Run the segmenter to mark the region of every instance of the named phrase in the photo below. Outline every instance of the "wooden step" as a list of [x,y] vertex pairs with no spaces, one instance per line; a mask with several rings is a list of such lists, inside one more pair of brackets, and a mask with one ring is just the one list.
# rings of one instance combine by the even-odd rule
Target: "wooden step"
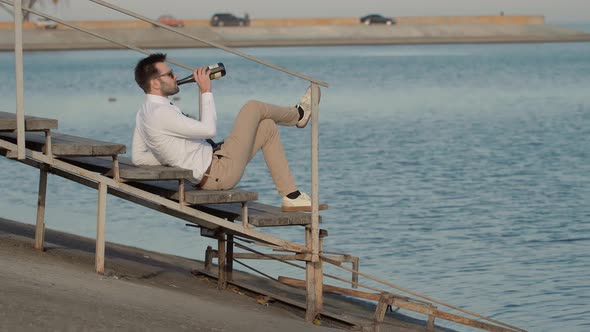
[[[128,158],[119,158],[120,175],[121,179],[129,181],[127,184],[172,200],[179,200],[179,185],[177,180],[192,178],[192,171],[177,167],[163,166],[134,166]],[[187,181],[186,185],[184,202],[190,205],[254,201],[258,199],[258,193],[236,189],[215,191],[198,189],[191,185]],[[92,157],[62,157],[61,159],[83,168],[111,176],[112,165],[112,161],[106,158]]]
[[[54,119],[43,118],[25,115],[25,131],[37,131],[52,130],[58,128],[58,121]],[[0,131],[12,131],[17,130],[17,122],[15,113],[0,112]]]
[[[119,168],[120,178],[127,181],[160,180],[173,180],[188,179],[192,178],[192,171],[184,168],[168,166],[140,166],[134,165],[130,159],[125,157],[119,157]],[[104,157],[64,157],[59,159],[61,159],[90,170],[111,176],[110,172],[113,166],[113,162],[112,158]]]
[[[307,225],[311,224],[311,213],[299,212],[284,212],[278,207],[256,202],[248,202],[248,223],[257,227],[297,226]],[[198,206],[197,209],[207,213],[231,220],[242,220],[241,209],[241,204],[232,203],[226,204],[210,204]]]
[[[126,153],[126,146],[122,144],[106,142],[82,137],[56,133],[52,133],[51,138],[52,142],[51,146],[53,155],[58,156],[109,156]],[[27,132],[25,136],[26,138],[26,147],[31,150],[42,151],[45,144],[45,137],[44,133],[34,132]],[[16,134],[9,132],[0,132],[0,139],[4,139],[16,144]]]

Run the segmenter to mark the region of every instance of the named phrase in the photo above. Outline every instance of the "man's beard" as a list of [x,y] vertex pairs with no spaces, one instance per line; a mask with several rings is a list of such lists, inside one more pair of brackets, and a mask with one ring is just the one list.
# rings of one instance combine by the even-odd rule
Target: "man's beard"
[[161,89],[162,93],[166,96],[169,96],[177,94],[180,90],[177,84],[172,85],[163,81],[164,80],[160,80],[160,82],[162,85]]
[[178,86],[169,86],[167,85],[163,87],[162,91],[164,95],[169,96],[177,94],[180,90]]

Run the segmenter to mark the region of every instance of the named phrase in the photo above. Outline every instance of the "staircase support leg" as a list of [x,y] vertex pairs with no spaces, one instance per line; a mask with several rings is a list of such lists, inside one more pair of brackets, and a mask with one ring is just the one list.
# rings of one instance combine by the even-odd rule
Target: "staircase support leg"
[[233,277],[233,270],[234,248],[234,236],[228,233],[227,238],[227,263],[226,267],[227,275],[227,279],[228,281],[232,281]]
[[225,233],[220,233],[218,241],[218,289],[222,290],[226,289],[227,285],[226,264],[226,237]]
[[106,208],[107,194],[108,188],[107,183],[99,182],[98,191],[98,200],[97,223],[96,250],[95,255],[95,262],[96,272],[99,274],[104,274],[105,252],[105,235],[106,213]]
[[43,252],[44,248],[44,244],[45,228],[44,219],[46,199],[47,180],[48,166],[43,164],[40,169],[39,189],[38,196],[37,216],[35,232],[35,243],[34,248]]

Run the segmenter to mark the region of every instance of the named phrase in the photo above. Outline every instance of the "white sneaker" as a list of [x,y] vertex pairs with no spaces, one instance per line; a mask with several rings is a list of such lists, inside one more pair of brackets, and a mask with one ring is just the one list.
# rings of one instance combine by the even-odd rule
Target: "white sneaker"
[[[303,111],[303,117],[297,122],[296,126],[299,128],[304,128],[307,124],[309,121],[311,113],[311,85],[306,91],[302,97],[300,98],[299,103],[297,106],[299,108]],[[321,97],[321,90],[318,89],[319,94],[318,99],[318,104]]]
[[[301,193],[297,198],[291,199],[286,196],[282,198],[282,206],[281,208],[283,212],[297,212],[295,211],[311,212],[312,210],[311,204],[311,200],[310,196],[305,193]],[[319,210],[324,210],[328,208],[327,204],[320,204]]]

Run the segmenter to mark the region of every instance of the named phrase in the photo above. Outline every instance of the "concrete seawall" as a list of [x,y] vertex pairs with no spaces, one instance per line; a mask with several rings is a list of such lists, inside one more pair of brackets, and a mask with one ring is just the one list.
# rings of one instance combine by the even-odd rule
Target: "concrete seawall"
[[[323,24],[300,24],[270,25],[254,25],[247,27],[212,27],[187,23],[182,31],[199,38],[231,47],[331,45],[376,45],[399,44],[468,43],[551,42],[571,42],[590,41],[590,34],[556,26],[543,24],[543,17],[518,17],[529,24],[508,24],[504,16],[497,16],[495,23],[472,23],[491,19],[488,17],[472,17],[473,22],[464,23],[467,19],[463,17],[444,17],[438,19],[454,23],[425,24],[435,21],[430,18],[413,18],[423,24],[409,24],[409,21],[392,26],[373,25],[367,26],[357,23],[343,24],[350,21],[328,21]],[[127,21],[109,22],[111,28],[99,28],[96,22],[85,22],[86,28],[96,33],[110,37],[122,43],[144,48],[188,48],[209,47],[208,45],[187,38],[161,28],[154,28],[149,25],[139,27],[121,24]],[[60,28],[53,30],[26,29],[23,34],[24,46],[25,50],[107,49],[115,49],[119,46],[89,35],[67,28]],[[0,29],[0,51],[12,51],[14,47],[14,31],[10,29]],[[148,24],[143,22],[133,22],[133,24]]]
[[[397,25],[416,25],[449,24],[545,24],[544,16],[538,15],[512,15],[508,16],[500,15],[496,16],[417,16],[409,17],[399,16],[395,18]],[[359,18],[353,17],[346,17],[344,18],[273,18],[251,19],[251,26],[284,26],[349,25],[359,25]],[[150,23],[137,20],[128,20],[106,21],[102,21],[75,21],[69,22],[75,25],[84,28],[92,29],[113,28],[152,28]],[[210,26],[210,20],[183,20],[185,27]],[[0,29],[13,29],[14,22],[0,22]],[[23,29],[35,29],[34,23],[30,22],[23,22]],[[68,29],[65,25],[58,24],[58,29]]]

